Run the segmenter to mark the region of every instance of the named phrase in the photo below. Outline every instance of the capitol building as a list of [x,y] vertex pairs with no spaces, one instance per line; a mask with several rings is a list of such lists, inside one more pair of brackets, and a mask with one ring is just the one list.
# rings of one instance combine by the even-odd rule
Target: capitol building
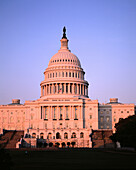
[[3,130],[9,130],[24,131],[24,139],[27,143],[31,143],[32,146],[36,147],[37,140],[41,139],[46,140],[47,144],[52,143],[52,145],[62,145],[66,147],[74,143],[75,147],[92,147],[92,143],[90,137],[92,130],[110,129],[115,131],[114,125],[118,122],[120,118],[125,118],[131,115],[135,114],[135,104],[125,104],[119,103],[117,98],[111,98],[109,103],[101,104],[96,100],[91,100],[88,95],[88,88],[89,84],[85,78],[85,73],[77,56],[70,51],[68,47],[68,40],[66,36],[66,30],[64,26],[63,31],[63,36],[60,41],[61,43],[60,48],[56,54],[52,56],[47,67],[44,72],[44,80],[40,83],[41,89],[41,95],[39,99],[30,101],[25,101],[25,104],[20,104],[20,99],[13,99],[11,104],[4,105],[0,105],[0,134],[3,134]]

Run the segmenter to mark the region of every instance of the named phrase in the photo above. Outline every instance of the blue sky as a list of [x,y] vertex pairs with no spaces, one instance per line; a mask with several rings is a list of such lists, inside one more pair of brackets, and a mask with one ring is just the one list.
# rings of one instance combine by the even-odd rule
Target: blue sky
[[0,0],[0,104],[9,104],[13,98],[20,98],[22,104],[27,100],[34,100],[40,98],[40,83],[44,78],[43,73],[47,67],[50,59],[60,48],[60,40],[62,36],[62,30],[65,25],[67,29],[67,36],[69,40],[69,48],[72,53],[76,54],[80,61],[83,69],[86,73],[85,77],[89,84],[89,97],[92,99],[98,99],[100,103],[108,102],[110,97],[118,97],[120,102],[127,103],[136,103],[136,0],[54,0]]

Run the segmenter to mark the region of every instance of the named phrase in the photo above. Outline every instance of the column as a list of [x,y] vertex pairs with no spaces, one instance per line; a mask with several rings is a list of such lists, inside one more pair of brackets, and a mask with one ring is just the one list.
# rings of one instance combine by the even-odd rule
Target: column
[[60,93],[61,95],[62,93],[62,83],[60,83],[60,90],[61,88]]
[[59,90],[58,92],[58,83],[56,83],[56,92],[58,95]]
[[72,115],[71,104],[70,107],[70,113],[69,117],[70,115],[69,119],[71,120],[72,119]]
[[77,94],[79,94],[79,84],[77,84]]
[[64,94],[66,94],[66,83],[64,83]]
[[44,87],[44,97],[46,94],[46,84]]
[[82,87],[80,83],[80,95],[82,95],[81,92],[82,91],[81,88]]
[[50,111],[51,118],[52,120],[52,105],[50,109],[51,113]]
[[47,91],[48,87],[47,83],[46,85],[46,95],[48,95]]
[[85,90],[85,85],[83,83],[83,95],[86,95],[84,94]]
[[83,119],[82,110],[82,104],[80,107],[80,115],[81,119]]
[[72,111],[72,119],[74,119],[74,114],[73,107],[74,109],[73,105],[71,109]]
[[65,121],[65,106],[63,106],[63,118]]
[[41,85],[41,96],[43,96],[43,87]]
[[74,94],[74,82],[72,85],[72,94]]
[[68,85],[68,94],[70,94],[70,82]]

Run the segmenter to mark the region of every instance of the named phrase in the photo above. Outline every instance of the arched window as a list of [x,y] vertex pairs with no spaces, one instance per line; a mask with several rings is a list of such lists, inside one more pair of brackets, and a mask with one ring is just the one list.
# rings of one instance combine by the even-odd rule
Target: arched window
[[69,72],[69,77],[71,77],[71,72]]
[[36,138],[36,133],[32,133],[32,138]]
[[80,134],[80,138],[84,138],[84,133],[82,131]]
[[56,73],[56,78],[57,76],[57,71]]
[[54,74],[53,72],[53,76],[54,78]]
[[48,133],[47,139],[52,139],[52,133]]
[[64,139],[68,139],[68,133],[65,132],[64,135]]
[[76,138],[76,134],[77,133],[73,132],[71,138]]
[[43,139],[44,139],[44,133],[40,133],[40,138]]
[[56,134],[56,139],[61,139],[60,133],[58,131]]
[[68,74],[66,71],[66,76],[67,78]]

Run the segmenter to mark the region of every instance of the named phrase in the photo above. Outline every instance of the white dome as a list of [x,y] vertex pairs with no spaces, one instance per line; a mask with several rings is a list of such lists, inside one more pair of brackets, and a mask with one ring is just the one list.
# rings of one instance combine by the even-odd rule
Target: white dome
[[69,51],[65,51],[61,50],[53,56],[50,60],[48,66],[48,67],[53,66],[63,65],[67,65],[72,66],[70,65],[74,66],[78,66],[81,67],[80,61],[79,61],[78,57]]

